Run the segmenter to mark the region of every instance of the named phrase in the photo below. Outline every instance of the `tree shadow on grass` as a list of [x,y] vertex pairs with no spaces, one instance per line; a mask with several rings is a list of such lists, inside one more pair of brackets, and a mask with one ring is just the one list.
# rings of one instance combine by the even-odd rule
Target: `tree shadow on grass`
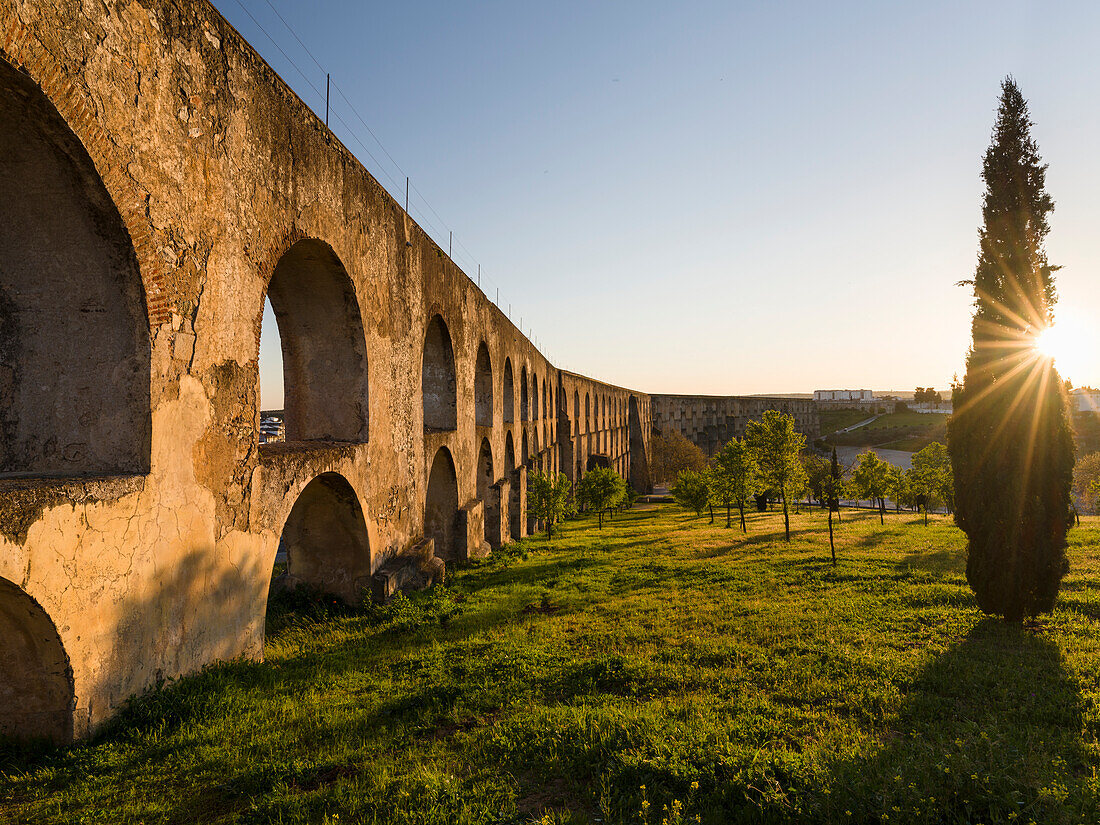
[[594,570],[601,567],[613,567],[613,562],[605,557],[593,556],[574,556],[570,558],[551,557],[544,561],[537,562],[525,561],[503,566],[498,570],[488,571],[478,576],[459,580],[462,587],[472,594],[485,590],[519,585],[536,586],[555,582],[563,575]]
[[1096,759],[1088,754],[1083,744],[1084,703],[1075,680],[1065,667],[1058,646],[1040,633],[984,618],[957,645],[935,658],[912,683],[898,717],[881,736],[882,749],[875,755],[834,766],[831,791],[818,799],[822,821],[879,822],[988,822],[1031,821],[1048,823],[1098,821],[1097,798],[1086,786],[1096,767]]
[[966,568],[966,549],[946,549],[930,552],[917,552],[909,554],[898,563],[897,570],[906,572],[915,571],[927,572],[940,576],[950,574],[965,574]]

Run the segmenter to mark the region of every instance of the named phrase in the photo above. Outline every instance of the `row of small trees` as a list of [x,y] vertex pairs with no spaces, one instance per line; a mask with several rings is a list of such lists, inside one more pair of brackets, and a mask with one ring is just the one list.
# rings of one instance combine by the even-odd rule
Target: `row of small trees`
[[612,514],[615,509],[633,504],[636,493],[617,472],[607,467],[593,467],[581,478],[574,493],[570,479],[564,473],[550,474],[535,471],[528,476],[528,495],[527,506],[528,514],[545,525],[548,539],[552,537],[553,525],[577,513],[578,509],[597,513],[600,530],[605,514]]
[[837,499],[852,497],[879,505],[880,523],[884,523],[885,505],[887,499],[891,499],[898,510],[904,507],[924,510],[926,524],[928,510],[943,505],[952,510],[954,480],[946,445],[934,442],[912,456],[912,469],[904,470],[881,459],[871,450],[859,455],[850,477],[843,475],[835,479],[832,464],[817,456],[807,456],[803,459],[807,472],[807,489],[811,497],[824,503],[832,493]]
[[796,430],[794,419],[790,414],[769,410],[764,413],[761,420],[748,422],[744,439],[732,439],[717,452],[710,465],[700,470],[682,470],[671,490],[676,501],[699,514],[709,507],[717,506],[726,508],[727,527],[731,526],[733,506],[738,508],[742,530],[747,530],[744,514],[747,501],[769,490],[780,499],[783,508],[786,540],[790,542],[789,501],[805,489],[806,473],[799,456],[805,444],[805,436]]
[[767,410],[761,420],[748,422],[744,439],[732,439],[717,452],[708,467],[682,470],[671,490],[675,500],[698,515],[709,508],[713,522],[713,507],[726,508],[726,527],[732,527],[732,511],[736,507],[742,532],[747,532],[745,509],[751,500],[773,496],[779,499],[783,508],[786,541],[790,541],[789,501],[807,493],[828,509],[830,540],[834,562],[833,512],[838,513],[840,500],[855,497],[878,504],[881,524],[885,522],[885,501],[891,498],[897,506],[924,508],[926,525],[929,508],[945,502],[950,509],[953,493],[953,476],[945,445],[934,443],[914,455],[912,469],[905,471],[886,462],[870,451],[861,454],[851,475],[842,471],[834,448],[830,462],[813,454],[801,455],[806,438],[796,431],[792,415]]
[[1079,459],[1074,469],[1073,480],[1073,492],[1078,512],[1085,514],[1092,513],[1100,515],[1100,452],[1093,452]]

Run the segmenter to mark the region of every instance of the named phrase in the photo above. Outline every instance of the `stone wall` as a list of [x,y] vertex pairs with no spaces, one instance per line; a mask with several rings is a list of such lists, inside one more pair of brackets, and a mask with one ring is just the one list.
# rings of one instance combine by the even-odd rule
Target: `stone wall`
[[759,420],[766,410],[776,410],[794,415],[796,428],[807,436],[809,443],[820,436],[820,426],[816,402],[808,399],[754,396],[703,396],[654,394],[649,396],[653,411],[652,428],[654,433],[663,435],[678,431],[709,455],[733,438],[743,438],[747,421]]
[[[210,5],[180,0],[0,0],[0,325],[0,629],[34,634],[34,644],[0,654],[0,732],[38,732],[63,741],[96,728],[131,694],[219,659],[263,656],[265,607],[280,537],[287,547],[288,578],[357,598],[384,568],[387,583],[437,578],[439,563],[482,554],[486,543],[523,534],[527,469],[576,471],[597,454],[644,483],[649,415],[649,397],[556,369],[449,259]],[[287,443],[258,444],[258,343],[265,296],[272,301],[283,344]],[[574,410],[575,397],[592,404],[583,426]],[[404,557],[424,575],[403,575]]]

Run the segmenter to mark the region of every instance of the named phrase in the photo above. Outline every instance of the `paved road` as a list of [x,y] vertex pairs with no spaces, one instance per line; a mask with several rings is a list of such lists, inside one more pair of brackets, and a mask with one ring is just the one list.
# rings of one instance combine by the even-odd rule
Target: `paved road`
[[836,448],[839,462],[844,466],[850,466],[854,465],[859,454],[869,450],[877,454],[882,460],[906,470],[911,469],[911,462],[913,453],[904,451],[878,448],[841,446]]

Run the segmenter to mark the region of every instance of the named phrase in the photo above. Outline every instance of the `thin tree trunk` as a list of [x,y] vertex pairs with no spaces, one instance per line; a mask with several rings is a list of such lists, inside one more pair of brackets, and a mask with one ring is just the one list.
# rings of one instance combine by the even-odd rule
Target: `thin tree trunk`
[[880,525],[884,525],[884,520],[885,502],[884,498],[879,497]]
[[727,522],[726,527],[728,530],[731,526],[731,504],[727,502],[726,506],[727,512]]
[[747,533],[747,530],[744,512],[744,502],[742,499],[739,504],[740,521],[743,533]]
[[837,562],[835,550],[833,524],[833,511],[830,505],[829,510],[829,530],[830,546],[833,566],[836,566]]
[[924,525],[927,526],[928,524],[928,505],[926,504],[924,508]]
[[785,536],[788,543],[790,542],[790,530],[788,506],[785,490],[781,490],[781,495],[784,513],[785,529]]
[[598,521],[599,529],[602,529],[602,519],[603,511],[601,510],[599,511],[598,512]]
[[713,524],[714,522],[713,506],[712,504],[708,504],[710,519],[709,523]]

